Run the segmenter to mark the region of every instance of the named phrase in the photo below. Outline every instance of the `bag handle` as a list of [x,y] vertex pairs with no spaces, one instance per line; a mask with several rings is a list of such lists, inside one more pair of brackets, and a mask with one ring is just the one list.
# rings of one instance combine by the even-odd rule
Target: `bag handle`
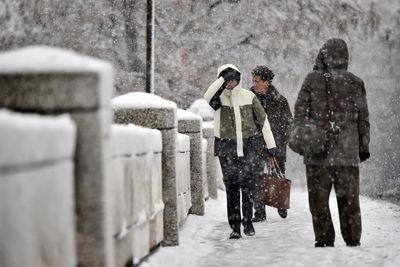
[[283,174],[275,157],[273,157],[272,164],[273,162],[272,166],[268,166],[270,165],[266,162],[267,168],[267,174],[271,175],[273,171],[274,172],[275,172],[278,178],[283,179],[285,179],[285,175]]

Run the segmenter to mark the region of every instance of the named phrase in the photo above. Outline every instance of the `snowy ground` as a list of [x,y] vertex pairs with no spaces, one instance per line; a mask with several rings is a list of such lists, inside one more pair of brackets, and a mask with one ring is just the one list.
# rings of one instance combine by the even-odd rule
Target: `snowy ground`
[[309,210],[307,193],[303,190],[294,188],[291,197],[291,208],[287,219],[281,219],[274,208],[267,208],[267,222],[255,223],[256,235],[252,237],[243,236],[240,240],[228,240],[230,231],[226,218],[226,194],[219,190],[219,200],[207,200],[206,205],[206,216],[189,216],[180,231],[180,245],[176,247],[162,247],[155,250],[153,254],[140,264],[141,267],[174,266],[303,266],[400,266],[400,206],[395,205],[387,202],[361,197],[361,206],[363,225],[363,233],[361,241],[361,247],[354,248],[346,247],[340,233],[337,209],[333,192],[330,206],[336,229],[336,240],[334,248],[314,248],[313,232]]

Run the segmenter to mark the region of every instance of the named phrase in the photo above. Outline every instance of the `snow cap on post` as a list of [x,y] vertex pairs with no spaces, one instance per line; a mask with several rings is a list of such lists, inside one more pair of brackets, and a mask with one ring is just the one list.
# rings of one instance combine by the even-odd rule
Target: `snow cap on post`
[[122,124],[133,123],[142,126],[157,129],[163,129],[176,128],[177,124],[176,113],[177,107],[175,103],[164,99],[156,95],[148,93],[138,92],[134,92],[116,97],[112,100],[112,106],[114,110],[114,118],[116,123],[124,123]]
[[200,116],[193,113],[189,111],[178,109],[177,113],[178,123],[178,132],[185,133],[196,133],[201,132],[202,123],[202,119]]
[[[82,109],[91,109],[103,106],[109,106],[109,101],[113,93],[112,89],[113,87],[113,69],[111,64],[105,61],[90,57],[78,54],[74,52],[59,48],[43,46],[32,46],[21,49],[0,53],[0,81],[2,85],[2,89],[0,92],[0,106],[23,109],[62,111],[75,108]],[[45,78],[48,82],[42,83]],[[16,75],[19,79],[15,79]]]

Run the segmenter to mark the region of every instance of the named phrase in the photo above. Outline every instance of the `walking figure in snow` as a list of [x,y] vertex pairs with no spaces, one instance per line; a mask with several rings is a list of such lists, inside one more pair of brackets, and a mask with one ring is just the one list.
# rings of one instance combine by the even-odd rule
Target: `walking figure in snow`
[[[285,173],[286,151],[292,120],[292,115],[286,98],[280,94],[276,88],[271,84],[275,74],[266,66],[257,66],[252,72],[252,81],[253,85],[251,91],[257,96],[268,117],[270,125],[277,147],[277,152],[275,156],[277,162],[282,173]],[[254,205],[255,212],[254,215],[253,222],[260,222],[266,220],[266,214],[265,205],[255,200]],[[265,161],[271,162],[271,156],[266,149],[262,150],[258,158],[258,169],[260,173],[263,172]],[[279,215],[283,218],[287,217],[287,209],[278,209]],[[259,146],[263,147],[265,146],[265,142],[261,139]],[[266,150],[267,154],[263,154]]]
[[[250,236],[256,234],[252,223],[254,190],[255,182],[258,173],[256,172],[254,166],[258,163],[256,148],[260,145],[257,125],[262,125],[262,136],[272,156],[276,154],[276,147],[274,138],[265,112],[257,98],[251,91],[243,89],[241,85],[241,74],[237,68],[231,64],[222,65],[218,70],[218,79],[211,84],[204,96],[207,101],[214,110],[215,136],[215,155],[219,157],[223,174],[223,180],[226,188],[227,198],[227,207],[228,221],[232,231],[230,238],[236,239],[241,237],[241,224],[243,224],[243,233]],[[241,215],[240,193],[242,193],[242,209],[243,219]]]
[[[305,140],[305,144],[309,146],[301,149],[306,167],[306,171],[310,211],[311,211],[316,243],[314,247],[334,247],[335,233],[329,207],[329,197],[332,185],[335,189],[339,212],[341,233],[347,246],[359,246],[362,228],[359,200],[359,163],[368,159],[370,155],[369,150],[369,116],[365,88],[362,80],[347,70],[349,57],[346,42],[340,39],[330,39],[324,44],[317,57],[313,71],[307,75],[299,93],[295,106],[295,114],[294,125],[290,141],[290,147],[295,150],[292,146],[292,139],[295,140],[296,124],[307,122],[315,126],[313,133],[320,132],[325,133],[324,138],[314,138],[314,142]],[[325,145],[321,146],[324,153],[317,156],[310,152],[315,143],[321,140],[325,141]],[[296,136],[300,139],[307,136]]]

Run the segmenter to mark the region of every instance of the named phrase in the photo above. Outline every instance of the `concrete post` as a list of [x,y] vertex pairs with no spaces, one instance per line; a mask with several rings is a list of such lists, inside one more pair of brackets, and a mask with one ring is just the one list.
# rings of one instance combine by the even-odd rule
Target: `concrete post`
[[137,125],[160,130],[162,135],[162,185],[163,199],[165,207],[164,212],[164,238],[163,245],[168,246],[179,245],[179,230],[177,208],[176,159],[176,145],[177,125],[176,112],[177,108],[175,103],[170,101],[165,100],[158,96],[151,94],[139,92],[135,92],[120,96],[113,99],[112,104],[114,111],[114,117],[115,123],[126,124],[132,123]]
[[46,47],[31,47],[0,54],[0,106],[19,111],[47,114],[54,114],[69,113],[77,126],[77,141],[75,159],[75,182],[78,266],[113,266],[113,249],[111,235],[111,220],[107,211],[107,196],[106,192],[107,166],[110,156],[108,148],[111,117],[109,102],[113,91],[113,85],[112,66],[107,62],[69,52],[61,49]]
[[186,219],[189,213],[189,211],[192,205],[191,200],[191,195],[190,172],[190,137],[186,135],[178,133],[177,135],[176,162],[177,170],[176,168],[177,186],[178,215],[178,223],[181,225]]
[[191,112],[179,109],[178,110],[178,132],[190,136],[190,148],[191,190],[192,206],[190,210],[190,214],[200,215],[204,215],[205,210],[204,205],[203,179],[202,170],[202,121],[201,117]]
[[209,197],[215,199],[218,197],[218,185],[216,171],[216,158],[214,155],[214,127],[212,123],[208,122],[204,122],[203,125],[202,134],[203,132],[203,137],[207,140],[208,144],[207,149],[207,177]]

